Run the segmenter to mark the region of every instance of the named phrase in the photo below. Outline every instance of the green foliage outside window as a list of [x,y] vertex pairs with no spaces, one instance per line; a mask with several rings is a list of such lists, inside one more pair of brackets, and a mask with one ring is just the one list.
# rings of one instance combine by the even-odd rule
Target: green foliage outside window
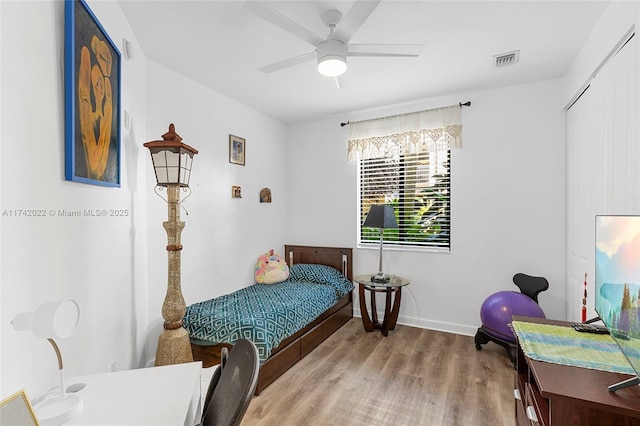
[[[360,201],[361,221],[362,225],[371,204],[384,204],[393,205],[399,229],[385,229],[383,236],[385,244],[407,247],[428,247],[449,249],[450,245],[450,152],[447,150],[439,153],[424,153],[407,155],[394,159],[380,159],[363,161],[360,167],[361,179],[360,188],[361,196]],[[378,243],[380,236],[378,229],[361,227],[361,243]]]

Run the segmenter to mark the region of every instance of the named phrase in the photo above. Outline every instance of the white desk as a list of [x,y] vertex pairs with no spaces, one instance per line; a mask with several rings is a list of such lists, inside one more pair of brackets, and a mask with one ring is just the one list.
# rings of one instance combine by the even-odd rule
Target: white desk
[[89,426],[93,425],[160,426],[165,425],[169,426],[192,425],[198,424],[201,419],[201,361],[174,365],[76,377],[66,380],[67,387],[75,383],[86,383],[86,387],[76,393],[83,397],[83,410],[65,425],[76,425]]

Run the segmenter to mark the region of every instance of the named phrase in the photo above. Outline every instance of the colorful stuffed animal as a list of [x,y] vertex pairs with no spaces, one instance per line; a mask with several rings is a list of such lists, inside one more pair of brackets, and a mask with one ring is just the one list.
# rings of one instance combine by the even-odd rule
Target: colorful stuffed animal
[[271,284],[281,282],[285,280],[289,277],[289,269],[283,257],[278,254],[272,249],[270,251],[260,256],[255,267],[255,279],[256,283],[265,284]]

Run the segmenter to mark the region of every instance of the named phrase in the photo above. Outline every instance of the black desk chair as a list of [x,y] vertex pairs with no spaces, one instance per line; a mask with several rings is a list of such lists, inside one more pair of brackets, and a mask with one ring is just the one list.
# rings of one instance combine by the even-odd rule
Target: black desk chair
[[249,405],[257,384],[260,363],[257,348],[251,341],[242,339],[236,342],[228,354],[225,347],[221,354],[221,364],[214,374],[209,385],[203,408],[202,426],[232,426],[239,425]]

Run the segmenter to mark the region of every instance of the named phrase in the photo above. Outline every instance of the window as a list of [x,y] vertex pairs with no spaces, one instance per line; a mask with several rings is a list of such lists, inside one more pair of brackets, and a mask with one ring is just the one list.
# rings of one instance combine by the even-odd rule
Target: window
[[449,148],[444,147],[440,149],[409,154],[394,155],[390,157],[363,159],[359,161],[359,202],[360,222],[359,244],[365,246],[369,243],[378,245],[380,240],[379,229],[361,227],[372,204],[386,204],[393,205],[399,229],[388,229],[383,232],[383,244],[407,248],[424,248],[446,250],[450,250],[450,179],[451,165]]
[[445,107],[363,121],[349,122],[348,160],[358,160],[358,197],[359,211],[358,246],[379,245],[380,234],[378,229],[362,226],[371,206],[375,204],[384,204],[393,206],[398,228],[384,230],[383,243],[390,247],[450,251],[451,220],[450,199],[451,149],[462,148],[461,135],[462,131],[461,106],[470,106],[470,102]]

